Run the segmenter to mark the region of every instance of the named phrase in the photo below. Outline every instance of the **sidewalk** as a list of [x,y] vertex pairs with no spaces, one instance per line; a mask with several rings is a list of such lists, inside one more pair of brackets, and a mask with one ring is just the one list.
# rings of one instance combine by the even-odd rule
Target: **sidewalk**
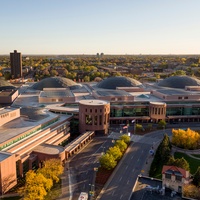
[[143,170],[142,168],[141,173],[143,176],[147,176],[148,177],[149,176],[149,172],[150,170],[151,164],[154,158],[154,156],[158,147],[160,143],[157,143],[155,147],[154,145],[154,155],[152,156],[153,155],[148,155],[148,156],[143,166]]

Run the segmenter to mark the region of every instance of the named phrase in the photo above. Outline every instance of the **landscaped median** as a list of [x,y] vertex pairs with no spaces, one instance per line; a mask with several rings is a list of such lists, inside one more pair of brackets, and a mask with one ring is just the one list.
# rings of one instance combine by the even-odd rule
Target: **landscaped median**
[[96,192],[95,196],[99,196],[98,195],[105,184],[113,172],[119,162],[122,158],[126,151],[130,143],[130,137],[127,135],[122,135],[119,140],[116,140],[113,147],[110,147],[106,152],[106,153],[101,156],[99,160],[100,164],[100,166],[96,174],[96,178],[95,182],[96,188]]

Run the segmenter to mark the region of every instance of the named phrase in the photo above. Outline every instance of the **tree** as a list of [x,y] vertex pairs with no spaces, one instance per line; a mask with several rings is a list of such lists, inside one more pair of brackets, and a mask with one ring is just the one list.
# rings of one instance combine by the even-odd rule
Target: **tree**
[[200,199],[200,194],[199,190],[195,185],[191,184],[186,184],[188,185],[184,185],[183,188],[183,195],[186,197],[198,199]]
[[170,157],[169,162],[168,160],[168,165],[172,165],[186,170],[187,171],[191,170],[190,169],[189,164],[183,157],[181,158],[179,158],[175,159],[174,157]]
[[122,153],[119,148],[118,146],[113,146],[115,147],[110,147],[108,151],[105,153],[112,155],[113,156],[115,161],[117,161],[122,157]]
[[127,149],[127,144],[122,140],[118,140],[115,142],[115,146],[117,146],[120,150],[122,153]]
[[161,128],[165,128],[166,127],[166,123],[165,120],[160,120],[158,123],[158,127]]
[[50,72],[51,76],[57,76],[58,74],[59,73],[55,70],[53,68]]
[[39,171],[36,172],[43,174],[44,177],[51,179],[56,182],[57,182],[61,179],[58,177],[62,174],[64,169],[62,165],[60,160],[58,159],[51,159],[44,161],[43,166],[43,167],[37,170]]
[[186,72],[183,70],[178,70],[172,74],[175,76],[182,76],[186,75]]
[[122,135],[120,138],[120,140],[122,140],[127,144],[131,143],[130,142],[130,136],[126,135]]
[[199,148],[200,136],[200,134],[199,133],[192,130],[188,128],[187,130],[179,129],[175,130],[174,128],[172,131],[172,144],[173,144],[179,147],[187,149],[195,149]]
[[151,177],[153,177],[160,173],[160,171],[159,171],[165,163],[166,164],[167,164],[170,158],[171,146],[171,144],[168,136],[165,134],[163,139],[161,143],[160,144],[157,149],[152,163],[150,168],[149,175]]
[[88,76],[84,76],[83,80],[84,78],[84,82],[90,82],[90,77]]
[[112,170],[117,164],[117,163],[114,158],[113,155],[107,153],[105,154],[102,156],[101,156],[100,160],[99,160],[102,167],[108,170]]
[[140,124],[136,124],[136,131],[142,131],[143,130],[143,126]]
[[198,167],[198,168],[194,175],[193,181],[194,185],[196,185],[198,188],[200,185],[200,167]]
[[50,179],[45,178],[41,173],[35,173],[35,172],[31,170],[27,172],[26,177],[26,182],[24,187],[19,190],[20,195],[22,195],[24,200],[43,200],[46,195],[47,195],[47,190],[48,192],[51,188],[53,184],[52,180]]

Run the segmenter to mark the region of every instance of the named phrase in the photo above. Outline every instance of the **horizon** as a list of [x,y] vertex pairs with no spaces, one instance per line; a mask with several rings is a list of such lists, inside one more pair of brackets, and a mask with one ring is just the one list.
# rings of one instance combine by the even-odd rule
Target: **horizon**
[[122,2],[119,0],[103,0],[99,1],[85,0],[63,1],[45,0],[41,1],[37,0],[33,2],[23,0],[17,1],[7,0],[0,3],[2,10],[0,14],[1,20],[0,45],[1,43],[0,55],[7,55],[15,49],[16,49],[24,55],[94,55],[102,52],[106,55],[200,55],[200,28],[196,22],[200,17],[199,9],[200,5],[200,0],[195,0],[191,1],[185,0],[169,0],[165,2],[161,2],[157,0],[150,1],[146,0],[137,1],[125,0]]

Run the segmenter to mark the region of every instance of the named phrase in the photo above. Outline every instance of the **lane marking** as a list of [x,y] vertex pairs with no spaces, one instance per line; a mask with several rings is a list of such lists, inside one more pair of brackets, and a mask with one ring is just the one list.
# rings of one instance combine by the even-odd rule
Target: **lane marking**
[[112,193],[112,197],[114,195],[115,191],[113,191]]
[[120,197],[121,200],[123,196],[123,193]]
[[133,157],[133,155],[131,158],[132,161]]
[[128,179],[127,184],[129,184],[129,180]]
[[121,181],[122,177],[118,180]]

